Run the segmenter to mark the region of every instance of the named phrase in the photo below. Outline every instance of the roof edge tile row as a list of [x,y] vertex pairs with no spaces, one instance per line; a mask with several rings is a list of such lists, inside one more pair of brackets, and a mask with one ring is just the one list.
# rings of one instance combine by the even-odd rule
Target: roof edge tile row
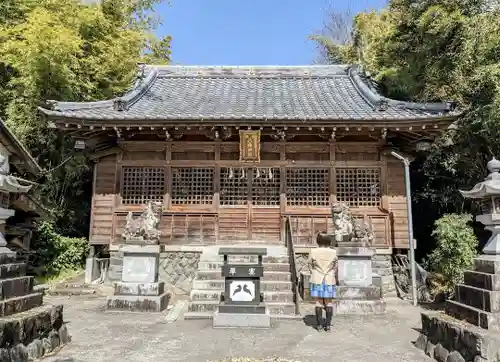
[[[154,115],[132,113],[128,114],[128,110],[145,96],[159,78],[182,79],[186,78],[237,79],[300,79],[327,79],[341,76],[348,77],[353,87],[374,113],[367,118],[374,120],[397,119],[420,119],[452,116],[460,114],[454,107],[453,102],[433,103],[420,103],[394,100],[383,96],[371,87],[359,66],[340,65],[318,66],[202,66],[161,66],[147,65],[142,68],[143,76],[138,79],[134,87],[122,96],[109,100],[89,102],[79,102],[47,101],[48,107],[39,107],[40,112],[50,117],[73,118],[92,120],[120,119],[127,120],[139,120],[212,119],[238,119],[242,120],[304,119],[316,120],[339,119],[349,119],[353,117],[343,117],[336,115],[321,115],[310,117],[304,117],[296,114],[284,115],[244,114],[238,113],[233,116],[229,113],[204,115],[187,113],[181,114],[172,113],[168,114]],[[414,111],[421,114],[399,116],[383,114],[389,107],[398,110]],[[118,112],[111,116],[94,112],[81,112],[87,110],[97,110],[105,108],[111,109]]]

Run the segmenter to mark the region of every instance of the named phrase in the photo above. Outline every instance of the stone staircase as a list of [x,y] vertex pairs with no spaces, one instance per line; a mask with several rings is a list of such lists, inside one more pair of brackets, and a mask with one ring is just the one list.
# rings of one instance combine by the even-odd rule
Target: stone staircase
[[[267,256],[263,257],[264,275],[261,281],[261,290],[264,296],[264,300],[273,319],[295,319],[300,317],[295,314],[295,306],[293,294],[289,259],[286,248],[281,246],[254,245],[240,245],[246,248],[250,247],[267,248]],[[211,319],[220,302],[222,293],[224,289],[224,279],[221,274],[221,267],[223,263],[222,256],[218,256],[218,251],[221,246],[215,247],[205,247],[200,259],[190,295],[190,300],[187,311],[184,316],[185,319]],[[230,257],[229,262],[242,263],[257,263],[257,257],[243,256]]]

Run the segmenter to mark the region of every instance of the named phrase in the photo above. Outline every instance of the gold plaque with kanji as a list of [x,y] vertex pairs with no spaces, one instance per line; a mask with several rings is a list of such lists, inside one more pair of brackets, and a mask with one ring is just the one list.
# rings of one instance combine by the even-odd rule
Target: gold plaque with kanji
[[240,162],[252,162],[256,163],[260,162],[260,130],[240,130],[239,134],[240,136]]

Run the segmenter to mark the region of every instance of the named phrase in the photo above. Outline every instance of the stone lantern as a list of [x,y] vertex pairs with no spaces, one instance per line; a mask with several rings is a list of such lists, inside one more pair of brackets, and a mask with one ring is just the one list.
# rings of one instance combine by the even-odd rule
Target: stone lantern
[[477,221],[485,225],[486,229],[492,232],[492,234],[487,243],[483,249],[483,253],[487,255],[498,255],[500,261],[500,171],[500,161],[494,158],[487,163],[487,168],[490,173],[485,179],[484,181],[478,183],[470,191],[460,191],[465,198],[475,199],[482,202],[482,213],[476,217]]
[[[0,194],[5,195],[9,198],[10,193],[27,193],[32,187],[32,185],[21,185],[16,177],[9,175],[10,172],[9,155],[6,149],[0,145]],[[15,215],[15,210],[8,208],[8,202],[0,204],[0,254],[7,255],[14,258],[16,253],[7,248],[7,242],[3,234],[6,220]]]
[[421,313],[422,325],[421,334],[415,343],[417,347],[426,351],[434,351],[435,359],[450,361],[498,361],[498,353],[500,346],[500,209],[500,161],[494,158],[486,164],[489,174],[484,180],[478,183],[470,191],[460,191],[465,198],[474,199],[482,203],[482,213],[475,218],[493,233],[483,249],[483,254],[476,257],[470,270],[464,270],[463,283],[456,284],[453,299],[447,300],[445,306],[445,315],[440,311],[427,311]]

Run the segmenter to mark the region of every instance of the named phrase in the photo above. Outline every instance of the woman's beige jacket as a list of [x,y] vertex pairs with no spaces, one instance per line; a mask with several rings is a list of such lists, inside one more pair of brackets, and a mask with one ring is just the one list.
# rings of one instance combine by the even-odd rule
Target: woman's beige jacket
[[324,280],[327,285],[336,285],[337,263],[337,253],[335,249],[323,247],[319,247],[317,248],[311,249],[308,262],[311,270],[311,276],[309,282],[313,284],[322,284]]

